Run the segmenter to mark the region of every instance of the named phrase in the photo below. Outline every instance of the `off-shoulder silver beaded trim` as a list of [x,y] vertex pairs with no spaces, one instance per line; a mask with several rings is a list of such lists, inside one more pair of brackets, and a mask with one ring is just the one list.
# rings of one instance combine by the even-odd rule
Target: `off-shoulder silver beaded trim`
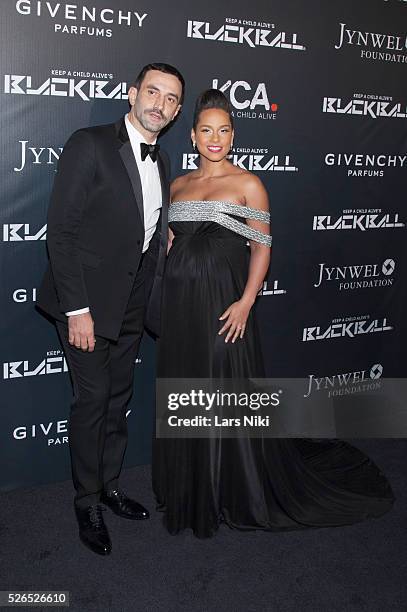
[[262,211],[245,206],[222,201],[197,201],[178,201],[171,204],[169,208],[169,222],[192,221],[210,221],[215,222],[232,231],[246,238],[271,247],[272,241],[271,236],[247,226],[246,224],[228,216],[230,214],[267,223],[270,223],[270,215],[267,211]]

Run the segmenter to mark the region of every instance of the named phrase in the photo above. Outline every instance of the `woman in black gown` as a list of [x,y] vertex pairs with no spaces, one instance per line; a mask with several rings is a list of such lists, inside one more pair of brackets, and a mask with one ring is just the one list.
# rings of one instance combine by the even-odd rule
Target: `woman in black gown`
[[[159,343],[158,378],[259,378],[264,376],[260,345],[252,307],[267,271],[271,244],[267,194],[260,180],[250,173],[232,165],[227,159],[233,140],[233,119],[228,101],[219,90],[208,90],[197,99],[191,140],[201,156],[199,169],[177,179],[172,183],[169,215],[171,244],[165,274],[162,313],[162,335]],[[173,534],[190,527],[197,537],[208,537],[214,534],[222,522],[239,529],[283,530],[351,524],[369,517],[377,517],[389,510],[393,502],[393,494],[385,477],[367,456],[347,443],[338,441],[322,443],[289,439],[211,437],[205,438],[155,438],[153,448],[153,488],[168,531]]]

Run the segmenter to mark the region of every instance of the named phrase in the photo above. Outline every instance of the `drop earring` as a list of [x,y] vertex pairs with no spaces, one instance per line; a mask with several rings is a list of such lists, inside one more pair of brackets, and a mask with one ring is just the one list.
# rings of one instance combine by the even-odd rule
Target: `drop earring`
[[193,142],[193,149],[195,153],[196,150],[196,142]]

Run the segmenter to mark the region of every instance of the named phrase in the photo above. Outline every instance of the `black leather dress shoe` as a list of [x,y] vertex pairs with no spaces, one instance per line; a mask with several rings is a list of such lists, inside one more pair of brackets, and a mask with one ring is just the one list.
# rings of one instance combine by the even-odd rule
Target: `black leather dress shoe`
[[82,543],[95,553],[102,555],[107,555],[111,553],[112,547],[110,537],[103,519],[102,513],[105,509],[98,505],[92,505],[83,509],[79,508],[75,508],[76,515],[79,526],[79,535]]
[[120,490],[116,489],[117,490],[111,490],[103,493],[101,497],[101,502],[107,506],[116,514],[121,517],[133,520],[143,520],[149,518],[149,511],[137,502],[128,497]]

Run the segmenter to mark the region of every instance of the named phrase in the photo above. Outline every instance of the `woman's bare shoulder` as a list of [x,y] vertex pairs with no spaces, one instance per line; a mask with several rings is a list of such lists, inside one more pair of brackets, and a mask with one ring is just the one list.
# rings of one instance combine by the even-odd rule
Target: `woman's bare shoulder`
[[178,188],[184,184],[187,180],[188,175],[181,175],[177,177],[171,182],[171,189],[176,188]]
[[239,177],[240,183],[240,187],[244,196],[245,201],[247,205],[264,210],[268,210],[269,206],[268,193],[263,183],[259,177],[248,171],[247,171]]
[[177,177],[171,182],[170,188],[171,198],[172,199],[174,199],[175,194],[183,189],[187,181],[187,175],[181,175]]
[[254,189],[258,188],[259,189],[264,188],[263,184],[260,178],[248,170],[244,170],[239,176],[240,183],[243,187]]
[[187,187],[193,177],[195,170],[187,174],[176,177],[172,182],[170,187],[171,193],[171,198],[174,199],[174,196],[178,193],[182,193]]

